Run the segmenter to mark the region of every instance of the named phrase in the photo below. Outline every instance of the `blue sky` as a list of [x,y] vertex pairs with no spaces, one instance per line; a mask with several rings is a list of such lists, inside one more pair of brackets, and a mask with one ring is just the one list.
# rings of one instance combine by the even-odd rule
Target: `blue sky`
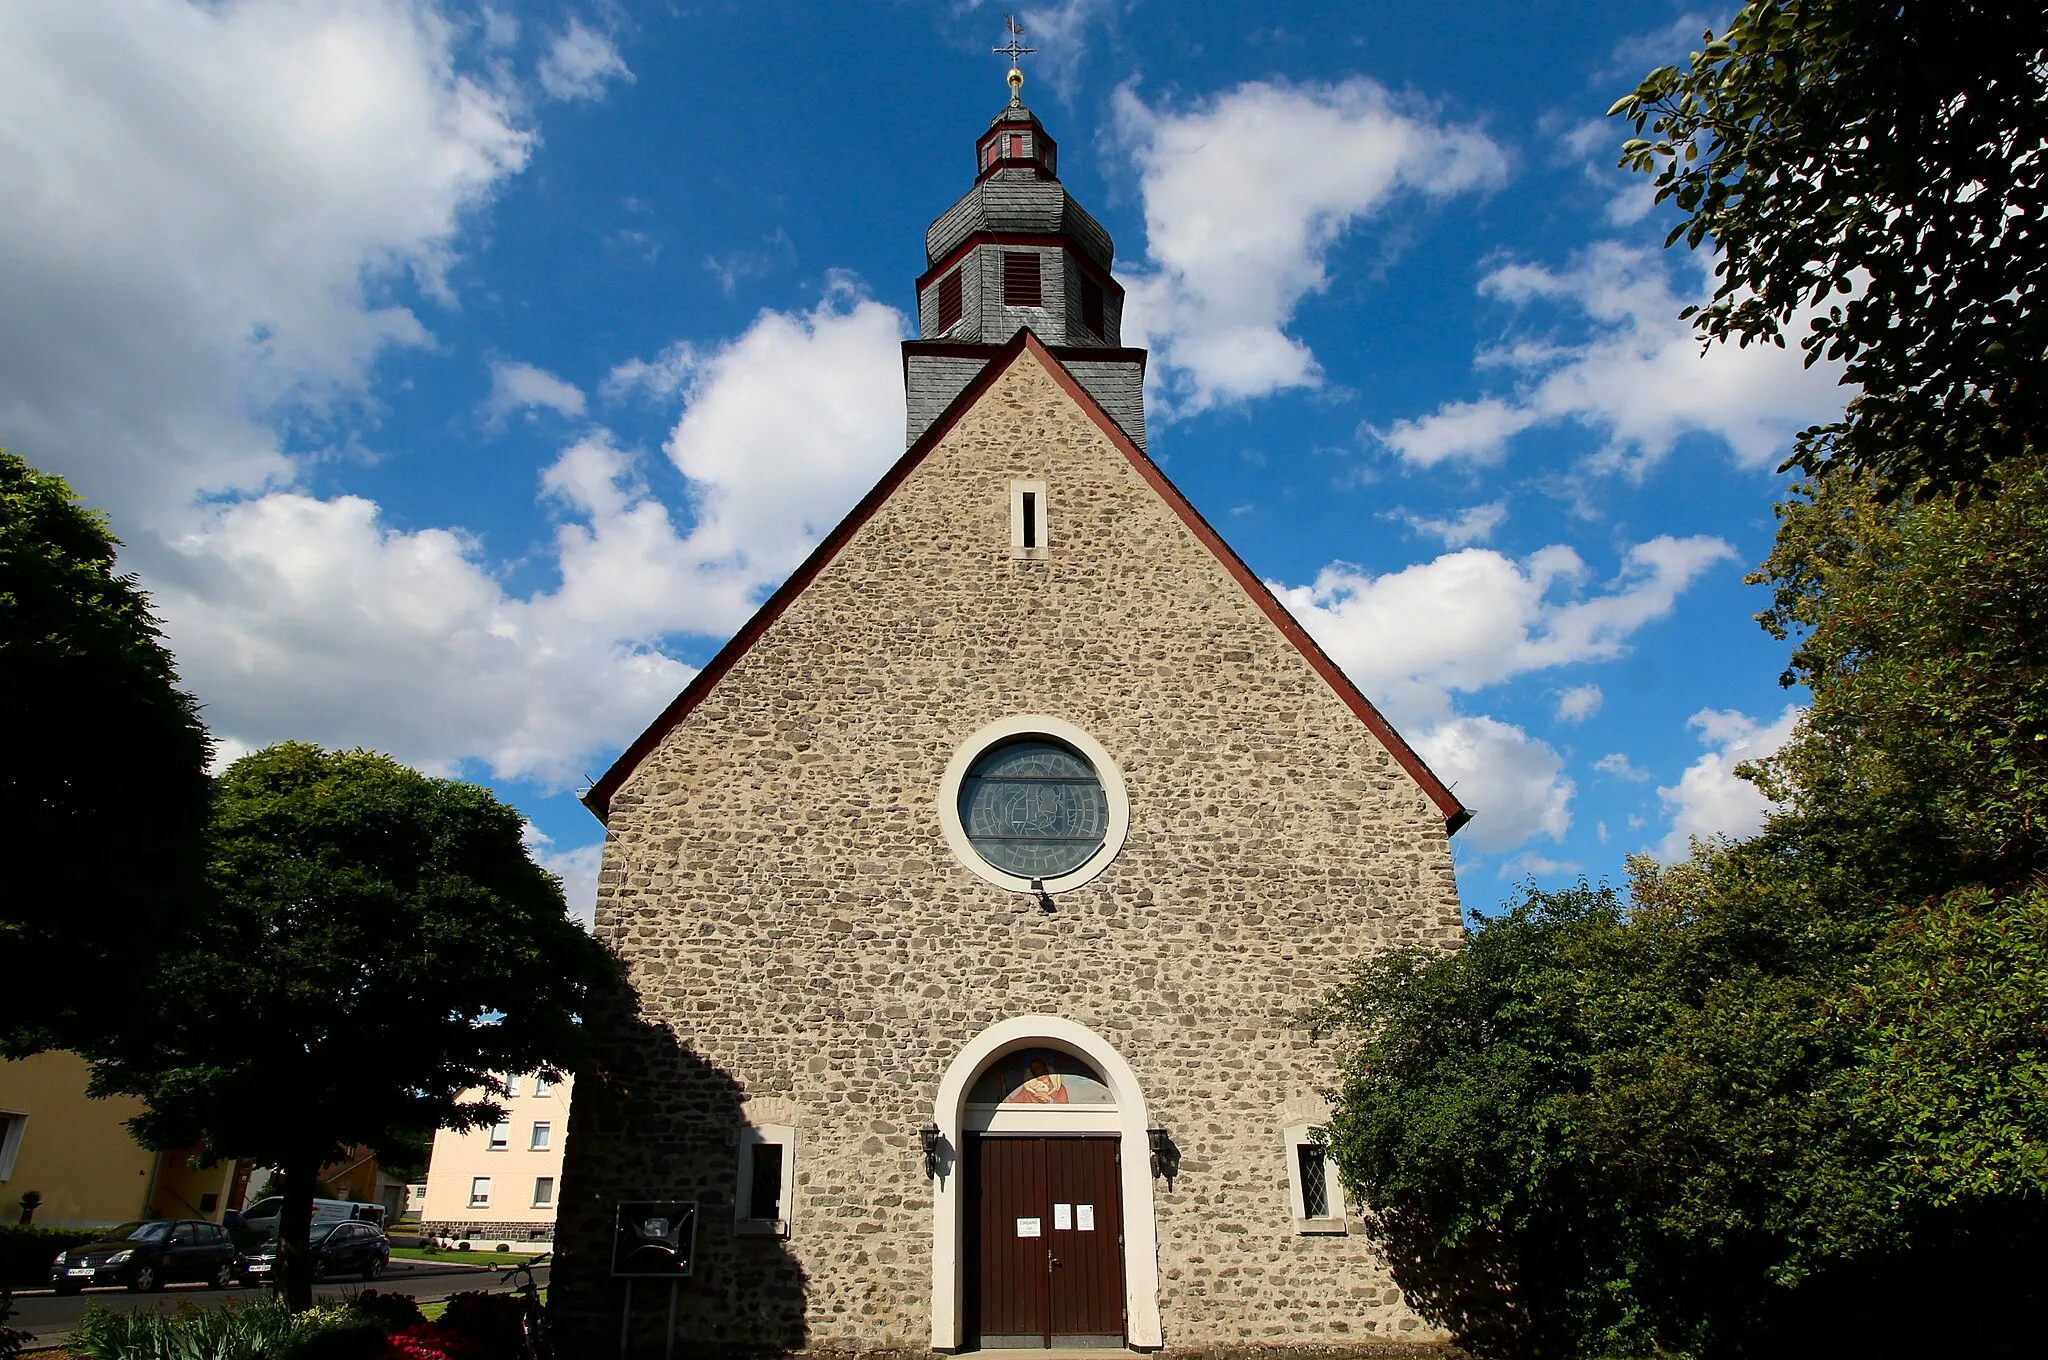
[[[486,781],[533,820],[537,850],[587,909],[601,828],[574,800],[902,449],[900,367],[925,226],[970,184],[973,137],[1006,101],[1000,8],[961,0],[855,4],[479,3],[443,0],[13,0],[0,27],[0,440],[104,507],[158,605],[185,678],[229,754],[288,737],[385,749],[424,768]],[[1705,290],[1707,261],[1660,245],[1672,219],[1612,163],[1625,130],[1602,119],[1611,101],[1725,15],[1669,3],[1208,4],[1072,0],[1019,9],[1033,46],[1025,97],[1060,142],[1062,178],[1116,238],[1129,342],[1152,349],[1151,452],[1479,815],[1456,841],[1467,906],[1489,910],[1520,880],[1616,875],[1627,852],[1678,853],[1689,835],[1752,829],[1762,805],[1731,768],[1782,739],[1799,696],[1776,686],[1786,653],[1751,622],[1764,593],[1741,578],[1766,553],[1790,434],[1840,409],[1835,376],[1778,351],[1700,353],[1675,312]]]

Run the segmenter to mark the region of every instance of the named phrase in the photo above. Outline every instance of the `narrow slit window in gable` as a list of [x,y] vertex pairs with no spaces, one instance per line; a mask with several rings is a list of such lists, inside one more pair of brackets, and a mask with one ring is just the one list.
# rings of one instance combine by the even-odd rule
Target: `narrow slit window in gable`
[[1011,551],[1013,557],[1040,560],[1048,556],[1046,485],[1043,481],[1020,481],[1011,482]]

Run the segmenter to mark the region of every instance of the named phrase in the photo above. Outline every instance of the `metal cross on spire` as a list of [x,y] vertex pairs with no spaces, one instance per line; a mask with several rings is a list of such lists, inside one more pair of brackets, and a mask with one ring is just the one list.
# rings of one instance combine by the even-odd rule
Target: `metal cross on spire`
[[1011,57],[1011,68],[1008,80],[1013,92],[1012,106],[1021,105],[1021,92],[1023,76],[1017,59],[1023,55],[1034,54],[1037,49],[1021,45],[1021,41],[1026,35],[1025,30],[1016,22],[1014,15],[1006,14],[1005,19],[1009,34],[1009,41],[1005,46],[993,48],[992,53]]

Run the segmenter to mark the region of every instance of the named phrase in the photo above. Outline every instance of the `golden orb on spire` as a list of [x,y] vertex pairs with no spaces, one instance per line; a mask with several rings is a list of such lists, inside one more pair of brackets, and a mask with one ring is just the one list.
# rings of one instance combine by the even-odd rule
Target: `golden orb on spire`
[[1021,93],[1024,83],[1024,75],[1020,68],[1013,67],[1008,74],[1008,83],[1011,89],[1011,106],[1016,107],[1021,107]]

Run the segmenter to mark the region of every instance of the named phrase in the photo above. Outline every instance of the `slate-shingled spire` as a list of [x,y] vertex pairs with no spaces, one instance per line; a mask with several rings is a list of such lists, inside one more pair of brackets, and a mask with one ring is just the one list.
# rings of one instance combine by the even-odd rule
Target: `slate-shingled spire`
[[904,343],[909,442],[914,443],[996,350],[1022,328],[1032,329],[1141,448],[1145,442],[1142,402],[1145,351],[1121,348],[1122,289],[1111,275],[1113,248],[1108,232],[1069,195],[1057,178],[1057,145],[1021,99],[1022,72],[1011,68],[1012,99],[975,143],[976,180],[971,189],[927,229],[927,271],[917,282],[920,339]]

